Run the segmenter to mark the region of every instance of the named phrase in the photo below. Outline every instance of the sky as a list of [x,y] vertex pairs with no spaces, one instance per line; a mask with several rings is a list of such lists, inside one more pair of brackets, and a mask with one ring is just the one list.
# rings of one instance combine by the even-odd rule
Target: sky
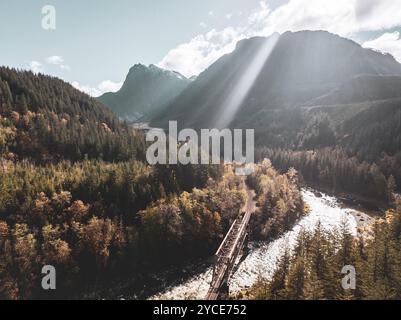
[[268,36],[276,32],[307,30],[325,30],[352,39],[365,47],[389,53],[401,62],[401,0],[201,0],[4,0],[0,0],[0,65],[39,72],[59,77],[93,96],[98,96],[105,92],[119,90],[130,68],[137,63],[154,64],[167,69],[177,71],[188,77],[199,74],[223,55],[232,51],[239,40],[255,36]]

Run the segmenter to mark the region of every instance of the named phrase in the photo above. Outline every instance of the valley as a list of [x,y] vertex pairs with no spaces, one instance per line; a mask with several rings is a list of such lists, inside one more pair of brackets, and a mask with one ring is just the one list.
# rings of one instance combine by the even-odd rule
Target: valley
[[[134,64],[120,90],[94,98],[78,90],[63,80],[36,72],[0,67],[0,299],[197,299],[205,297],[211,278],[210,260],[249,198],[249,190],[254,190],[255,208],[249,223],[250,247],[230,279],[230,298],[263,300],[332,299],[396,299],[401,297],[401,198],[401,65],[392,56],[368,49],[351,40],[324,31],[299,31],[241,40],[231,52],[219,58],[197,77],[188,79],[179,73],[151,65]],[[216,129],[254,130],[254,171],[245,177],[237,175],[234,165],[222,164],[226,155],[221,152],[205,162],[176,161],[177,153],[166,151],[181,141],[187,147],[200,130]],[[146,157],[153,144],[145,136],[153,127],[166,129],[171,121],[178,124],[175,131],[183,136],[163,145],[165,162],[152,162]],[[39,287],[42,265],[53,265],[57,271],[57,291],[47,291]],[[342,267],[350,265],[358,270],[357,289],[350,291],[340,286]],[[363,204],[374,204],[374,216]],[[162,129],[158,129],[159,138],[168,140]],[[161,150],[153,150],[155,156],[163,156]]]
[[[278,239],[271,242],[251,242],[249,245],[249,252],[240,263],[240,265],[234,273],[230,282],[230,295],[235,296],[244,293],[256,283],[261,276],[270,280],[277,267],[278,262],[284,253],[285,247],[293,251],[297,238],[302,230],[313,230],[320,221],[323,228],[332,231],[340,228],[345,221],[352,235],[356,237],[358,233],[358,228],[364,227],[357,220],[357,215],[370,220],[369,226],[365,226],[367,230],[374,224],[366,214],[348,208],[343,205],[335,198],[323,194],[322,197],[317,197],[314,190],[310,189],[303,189],[302,193],[305,203],[310,207],[310,211],[306,217],[300,219],[296,224],[292,230],[287,232]],[[186,299],[203,299],[207,292],[209,284],[211,280],[211,269],[209,268],[204,272],[193,276],[189,279],[182,282],[179,281],[168,289],[151,297],[151,299],[164,299],[168,300],[175,299],[179,300]]]

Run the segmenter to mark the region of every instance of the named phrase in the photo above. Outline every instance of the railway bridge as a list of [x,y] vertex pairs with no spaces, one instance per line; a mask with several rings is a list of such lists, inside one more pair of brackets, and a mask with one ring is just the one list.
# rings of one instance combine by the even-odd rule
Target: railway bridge
[[252,213],[255,212],[254,191],[247,189],[248,200],[245,207],[232,224],[229,230],[217,251],[215,255],[215,263],[213,267],[213,275],[209,290],[206,297],[206,300],[217,300],[222,294],[227,294],[229,289],[228,282],[231,275],[242,253],[249,234],[249,224]]

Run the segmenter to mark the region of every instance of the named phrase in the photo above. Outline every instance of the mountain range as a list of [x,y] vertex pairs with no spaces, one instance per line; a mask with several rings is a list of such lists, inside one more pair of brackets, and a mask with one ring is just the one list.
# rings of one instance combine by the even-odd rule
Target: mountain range
[[156,112],[160,112],[163,106],[167,105],[170,101],[181,93],[191,81],[179,73],[162,69],[154,65],[146,66],[141,64],[137,64],[130,69],[122,88],[118,92],[112,93],[106,93],[97,99],[115,112],[120,118],[132,121],[136,121],[140,119],[143,121]]
[[[128,128],[120,124],[111,109],[121,118],[132,121],[150,121],[151,126],[166,127],[169,120],[177,120],[180,128],[206,128],[223,127],[255,129],[256,148],[261,147],[308,150],[329,147],[340,147],[369,161],[377,159],[383,152],[394,156],[401,151],[401,65],[390,55],[363,48],[355,42],[326,32],[316,31],[276,34],[266,38],[258,37],[240,41],[233,52],[222,57],[197,77],[190,80],[178,73],[161,69],[153,65],[147,66],[137,64],[131,68],[121,89],[115,93],[108,93],[95,100],[74,89],[62,81],[54,78],[3,68],[0,74],[0,111],[8,117],[13,108],[21,115],[25,115],[28,110],[34,113],[33,118],[37,120],[37,134],[30,137],[35,142],[28,145],[46,150],[56,144],[59,148],[56,157],[78,158],[82,156],[112,158],[115,150],[109,146],[111,139],[126,157],[136,145],[130,146]],[[12,149],[14,154],[25,154],[27,144],[21,141],[21,147]],[[46,124],[54,128],[55,134],[47,138]],[[34,153],[45,158],[53,158],[50,154],[43,151]],[[45,115],[45,123],[41,123],[41,114]]]
[[359,103],[401,97],[401,65],[390,55],[363,48],[355,42],[324,31],[302,31],[300,32],[287,32],[281,35],[275,34],[267,38],[257,37],[240,41],[233,52],[222,57],[201,74],[192,82],[160,112],[153,117],[153,125],[165,127],[168,120],[177,120],[180,126],[197,128],[224,127],[244,127],[245,124],[252,127],[263,120],[269,121],[270,111],[292,109],[299,107]]

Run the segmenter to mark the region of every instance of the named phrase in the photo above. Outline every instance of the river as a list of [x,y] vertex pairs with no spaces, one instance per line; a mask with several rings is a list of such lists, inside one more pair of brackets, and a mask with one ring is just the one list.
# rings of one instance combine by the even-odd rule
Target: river
[[[327,230],[334,230],[342,225],[343,221],[347,221],[351,233],[356,237],[359,219],[365,222],[373,219],[361,212],[345,207],[334,197],[324,194],[320,197],[316,193],[309,189],[303,189],[302,193],[305,203],[309,204],[310,210],[309,214],[298,221],[292,230],[286,233],[278,239],[269,243],[249,243],[250,248],[249,253],[241,263],[229,281],[230,293],[234,294],[251,286],[257,281],[259,277],[270,278],[275,270],[278,261],[283,253],[283,249],[287,247],[291,250],[295,246],[296,240],[301,230],[313,230],[318,222],[320,221],[323,228]],[[172,300],[183,299],[203,299],[208,290],[212,275],[212,268],[208,269],[151,297],[150,299]]]

